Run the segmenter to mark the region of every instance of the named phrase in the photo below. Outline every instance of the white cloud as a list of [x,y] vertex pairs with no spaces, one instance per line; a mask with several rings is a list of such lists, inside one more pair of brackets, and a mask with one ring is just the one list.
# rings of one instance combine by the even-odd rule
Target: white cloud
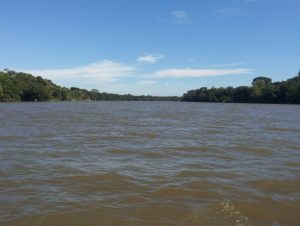
[[247,74],[251,72],[251,70],[246,68],[228,69],[191,69],[187,68],[185,69],[170,69],[162,70],[158,71],[153,74],[153,77],[158,78],[189,78],[206,77],[217,76],[232,75]]
[[19,70],[30,73],[34,75],[39,75],[43,77],[48,79],[70,81],[86,81],[99,83],[106,82],[112,82],[116,80],[121,77],[128,76],[135,73],[135,68],[131,66],[124,64],[108,60],[104,60],[99,62],[94,63],[84,66],[65,69],[53,69],[31,70]]
[[206,67],[214,68],[215,67],[230,67],[242,65],[244,63],[228,63],[226,64],[218,64],[207,66]]
[[161,54],[153,55],[155,54],[145,54],[141,56],[137,59],[138,62],[147,63],[154,63],[163,58],[165,57]]
[[172,15],[178,19],[187,19],[188,18],[188,14],[186,12],[182,11],[174,11],[173,10]]
[[191,19],[189,15],[184,11],[176,10],[178,11],[173,11],[171,14],[175,20],[175,22],[179,24],[183,24],[190,23],[191,21]]
[[242,11],[240,9],[236,8],[224,8],[219,10],[219,14],[226,16],[236,16],[242,14]]
[[156,83],[156,81],[154,80],[146,80],[138,82],[135,84],[140,85],[152,85]]

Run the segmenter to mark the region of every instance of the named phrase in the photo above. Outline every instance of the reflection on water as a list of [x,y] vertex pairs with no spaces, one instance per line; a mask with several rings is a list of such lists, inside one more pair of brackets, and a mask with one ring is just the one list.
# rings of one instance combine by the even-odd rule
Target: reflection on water
[[216,104],[163,102],[72,102],[67,103],[0,103],[0,225],[34,226],[51,225],[61,226],[106,225],[147,225],[151,226],[186,225],[234,225],[238,226],[257,225],[299,225],[300,218],[300,107],[288,105]]

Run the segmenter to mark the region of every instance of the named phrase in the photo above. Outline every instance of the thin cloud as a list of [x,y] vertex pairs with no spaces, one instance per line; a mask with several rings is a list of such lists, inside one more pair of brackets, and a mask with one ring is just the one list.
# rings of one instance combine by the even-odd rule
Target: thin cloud
[[152,85],[156,83],[158,81],[152,80],[146,80],[138,82],[135,84],[140,85]]
[[217,12],[221,15],[228,16],[237,16],[242,14],[242,11],[240,9],[236,8],[224,8],[222,9],[221,9]]
[[170,14],[174,17],[176,23],[183,24],[191,22],[190,16],[184,11],[178,10],[174,11]]
[[39,75],[48,79],[70,81],[75,81],[94,82],[98,83],[109,82],[113,82],[117,80],[121,77],[128,76],[135,73],[135,68],[124,64],[108,60],[104,60],[99,62],[94,63],[84,66],[65,69],[53,69],[31,70],[20,70],[22,71],[30,73],[34,75]]
[[218,64],[207,66],[205,66],[211,68],[220,67],[230,67],[243,65],[243,63],[228,63],[226,64]]
[[175,18],[180,19],[187,19],[188,18],[188,14],[186,12],[182,11],[173,11],[172,14]]
[[206,77],[219,76],[232,75],[236,75],[247,74],[251,72],[251,70],[246,68],[228,69],[191,69],[187,68],[185,69],[171,69],[161,70],[154,73],[153,76],[155,78],[193,78]]
[[145,54],[141,56],[137,59],[138,62],[147,63],[154,63],[163,58],[165,57],[161,54],[153,55],[155,54]]

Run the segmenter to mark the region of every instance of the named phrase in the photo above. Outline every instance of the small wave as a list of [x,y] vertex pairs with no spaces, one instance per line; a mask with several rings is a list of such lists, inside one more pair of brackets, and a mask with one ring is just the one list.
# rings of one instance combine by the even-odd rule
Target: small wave
[[196,172],[194,171],[190,171],[184,170],[186,171],[182,171],[177,174],[176,177],[181,178],[205,178],[210,177],[217,178],[232,179],[236,177],[237,175],[232,173],[226,172],[219,173],[217,172],[213,172],[212,170],[200,171]]
[[131,177],[117,172],[106,172],[108,173],[96,174],[88,174],[86,175],[82,174],[64,177],[54,178],[47,180],[43,181],[43,183],[52,186],[61,186],[70,191],[77,193],[77,192],[87,194],[95,192],[109,193],[114,192],[136,192],[141,190],[141,185]]
[[20,141],[24,139],[25,138],[27,137],[14,135],[9,135],[7,136],[0,136],[0,141],[5,142],[9,142]]
[[300,167],[300,162],[289,162],[285,164],[289,167],[298,167],[296,168]]
[[158,150],[152,151],[144,151],[146,150],[140,152],[140,154],[146,158],[161,158],[165,157],[164,153],[163,152]]
[[275,132],[299,132],[299,131],[298,129],[290,128],[273,127],[268,127],[266,128],[265,129],[265,130]]
[[44,152],[41,154],[54,158],[62,158],[71,157],[75,157],[81,154],[80,153],[79,151],[71,150],[57,151],[59,150],[53,150],[45,152]]
[[81,182],[85,183],[92,182],[96,182],[106,180],[117,180],[115,181],[122,180],[130,180],[131,178],[122,174],[115,172],[111,171],[113,172],[102,173],[102,174],[82,175],[78,175],[65,178],[63,178],[72,181],[81,183]]
[[136,154],[135,151],[127,149],[113,149],[109,151],[109,153],[114,154],[121,155],[125,155]]
[[181,147],[176,147],[172,148],[173,150],[184,151],[209,151],[214,150],[210,147],[206,146],[183,146]]
[[203,200],[212,199],[210,200],[216,199],[220,197],[220,194],[217,192],[209,189],[210,186],[211,188],[211,184],[208,182],[204,182],[200,185],[192,187],[186,186],[166,186],[158,189],[152,192],[152,196],[156,198],[162,198],[179,199],[190,198],[188,199],[194,200],[205,199]]
[[296,179],[292,180],[263,180],[253,181],[249,182],[249,185],[257,189],[259,189],[269,193],[285,194],[298,193],[300,190],[300,179]]
[[254,153],[255,154],[265,155],[269,156],[273,154],[272,150],[265,148],[260,147],[244,146],[235,146],[231,149],[242,152]]
[[130,136],[120,134],[118,135],[109,135],[99,136],[99,141],[103,140],[108,141],[114,141],[127,140],[131,138]]
[[158,137],[158,134],[154,133],[146,133],[145,136],[149,139],[154,139]]

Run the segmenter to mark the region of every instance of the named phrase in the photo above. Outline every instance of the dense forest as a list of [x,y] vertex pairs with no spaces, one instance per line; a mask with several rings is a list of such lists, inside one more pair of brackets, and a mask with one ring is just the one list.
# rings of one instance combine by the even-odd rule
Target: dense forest
[[90,90],[82,89],[74,87],[68,88],[59,86],[55,84],[51,81],[43,78],[39,76],[36,77],[30,74],[19,72],[20,73],[13,71],[6,69],[4,71],[0,71],[0,101],[4,102],[15,101],[79,101],[83,100],[102,101],[177,101],[181,99],[178,97],[168,97],[146,96],[135,96],[130,94],[124,95],[113,94],[102,92],[102,93],[95,89]]
[[272,82],[271,78],[263,77],[259,77],[255,78],[250,86],[231,87],[211,88],[203,87],[199,89],[189,91],[181,97],[171,96],[167,97],[149,96],[141,96],[112,94],[99,91],[95,89],[89,90],[74,87],[68,88],[59,86],[55,84],[50,80],[44,79],[39,76],[36,77],[30,74],[21,72],[17,72],[6,69],[4,71],[0,71],[0,102],[19,101],[79,101],[83,100],[100,101],[180,101],[180,100],[188,102],[226,102],[249,103],[279,103],[300,104],[300,72],[294,77],[285,81],[277,82]]
[[217,88],[213,87],[209,89],[205,87],[195,90],[189,91],[182,96],[182,101],[193,102],[225,102],[248,103],[273,103],[286,104],[284,103],[293,104],[300,104],[300,71],[298,75],[292,78],[285,81],[277,82],[272,82],[271,78],[263,77],[258,77],[254,79],[251,86],[242,86],[234,88],[232,87],[221,88]]

